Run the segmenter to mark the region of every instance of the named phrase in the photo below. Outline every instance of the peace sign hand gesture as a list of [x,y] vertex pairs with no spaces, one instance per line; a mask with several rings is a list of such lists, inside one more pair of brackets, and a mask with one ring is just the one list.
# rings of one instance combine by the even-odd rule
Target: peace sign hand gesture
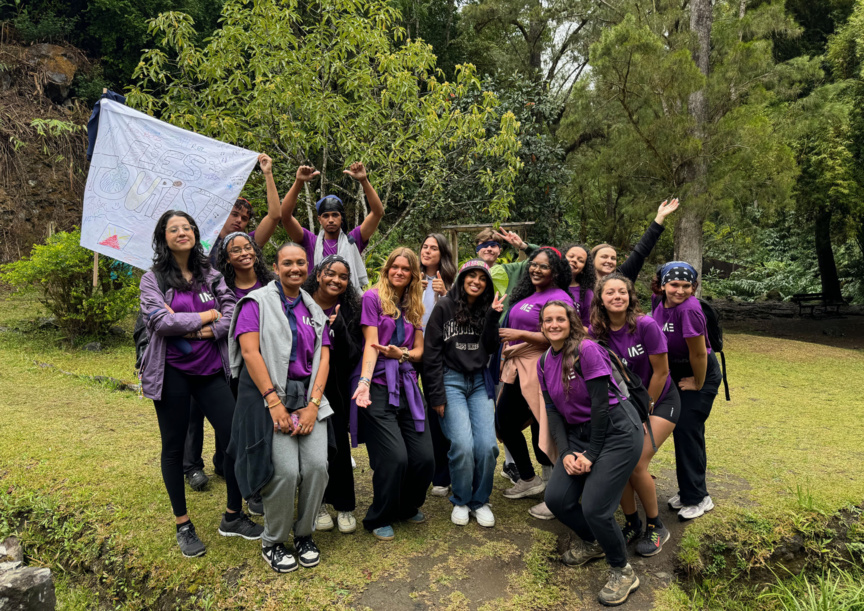
[[502,228],[501,233],[495,231],[494,234],[497,239],[505,241],[518,249],[524,249],[527,245],[517,233]]
[[496,291],[491,307],[494,310],[499,313],[503,311],[504,306],[503,302],[508,297],[506,293],[499,298],[499,293]]
[[447,291],[439,270],[436,278],[432,280],[433,291],[442,296],[446,295]]

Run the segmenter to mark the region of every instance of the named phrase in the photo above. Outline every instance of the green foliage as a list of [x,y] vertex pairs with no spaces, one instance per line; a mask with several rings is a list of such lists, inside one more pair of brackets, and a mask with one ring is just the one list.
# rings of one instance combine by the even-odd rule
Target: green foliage
[[803,573],[797,575],[790,573],[786,579],[781,579],[759,598],[762,603],[775,604],[784,611],[864,611],[864,584],[862,584],[862,575],[858,572],[834,567],[814,576]]
[[29,257],[0,267],[0,279],[20,290],[36,290],[40,293],[42,302],[56,318],[57,324],[72,337],[106,335],[109,331],[110,326],[131,314],[138,305],[138,278],[129,267],[106,257],[100,257],[98,286],[94,288],[92,283],[93,255],[90,251],[80,246],[80,230],[70,232],[61,232],[49,237],[44,245],[35,245]]
[[76,26],[78,18],[58,15],[51,9],[41,13],[36,13],[35,20],[31,15],[29,10],[25,8],[12,20],[12,24],[23,41],[27,43],[48,42],[52,43],[59,42],[66,39]]
[[111,84],[105,77],[101,65],[97,65],[88,72],[77,72],[73,82],[73,90],[75,96],[85,102],[88,106],[92,106],[101,96],[104,88],[109,88]]

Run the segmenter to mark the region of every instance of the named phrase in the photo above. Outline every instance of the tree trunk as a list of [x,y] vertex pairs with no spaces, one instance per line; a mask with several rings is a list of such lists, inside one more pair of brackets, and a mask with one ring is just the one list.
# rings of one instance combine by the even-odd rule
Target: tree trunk
[[826,299],[840,300],[842,296],[840,284],[831,241],[831,230],[830,230],[832,211],[830,206],[818,206],[814,227],[815,233],[815,247],[821,279],[822,293]]
[[703,244],[704,240],[702,227],[703,219],[697,209],[684,207],[677,220],[675,228],[675,259],[688,262],[699,272],[701,279],[702,271]]

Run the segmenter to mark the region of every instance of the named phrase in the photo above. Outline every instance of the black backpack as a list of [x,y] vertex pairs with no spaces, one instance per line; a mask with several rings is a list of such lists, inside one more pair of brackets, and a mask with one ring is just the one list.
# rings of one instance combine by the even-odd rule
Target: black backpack
[[[612,365],[613,379],[615,383],[610,385],[610,389],[617,397],[620,402],[627,400],[634,406],[642,422],[646,425],[654,451],[657,451],[650,420],[650,409],[651,397],[638,375],[632,372],[611,349],[602,344],[598,343],[601,348],[606,351]],[[582,377],[581,367],[579,363],[579,355],[578,350],[574,362],[574,368],[579,376]],[[546,359],[551,350],[551,346],[541,357],[540,362],[541,369],[545,372],[545,365]]]
[[703,313],[706,319],[706,332],[712,350],[720,356],[722,376],[724,385],[726,400],[731,401],[727,378],[725,358],[723,351],[724,344],[723,333],[719,312],[708,302],[700,298],[698,298]]

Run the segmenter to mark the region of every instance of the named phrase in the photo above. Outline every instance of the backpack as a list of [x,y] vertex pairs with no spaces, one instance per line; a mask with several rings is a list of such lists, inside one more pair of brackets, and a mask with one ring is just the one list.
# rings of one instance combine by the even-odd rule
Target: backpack
[[727,401],[731,401],[727,377],[725,358],[723,351],[724,344],[723,333],[719,312],[708,302],[700,298],[698,300],[706,320],[706,333],[712,350],[720,355],[722,376]]
[[[612,365],[612,377],[615,383],[609,386],[620,402],[628,401],[634,406],[641,420],[646,426],[654,451],[657,451],[650,420],[650,409],[651,397],[638,375],[632,372],[611,349],[601,343],[597,344],[606,352]],[[582,377],[578,350],[574,362],[574,368],[577,374]],[[540,363],[541,369],[545,372],[545,364],[547,356],[551,351],[551,347],[541,356]]]

